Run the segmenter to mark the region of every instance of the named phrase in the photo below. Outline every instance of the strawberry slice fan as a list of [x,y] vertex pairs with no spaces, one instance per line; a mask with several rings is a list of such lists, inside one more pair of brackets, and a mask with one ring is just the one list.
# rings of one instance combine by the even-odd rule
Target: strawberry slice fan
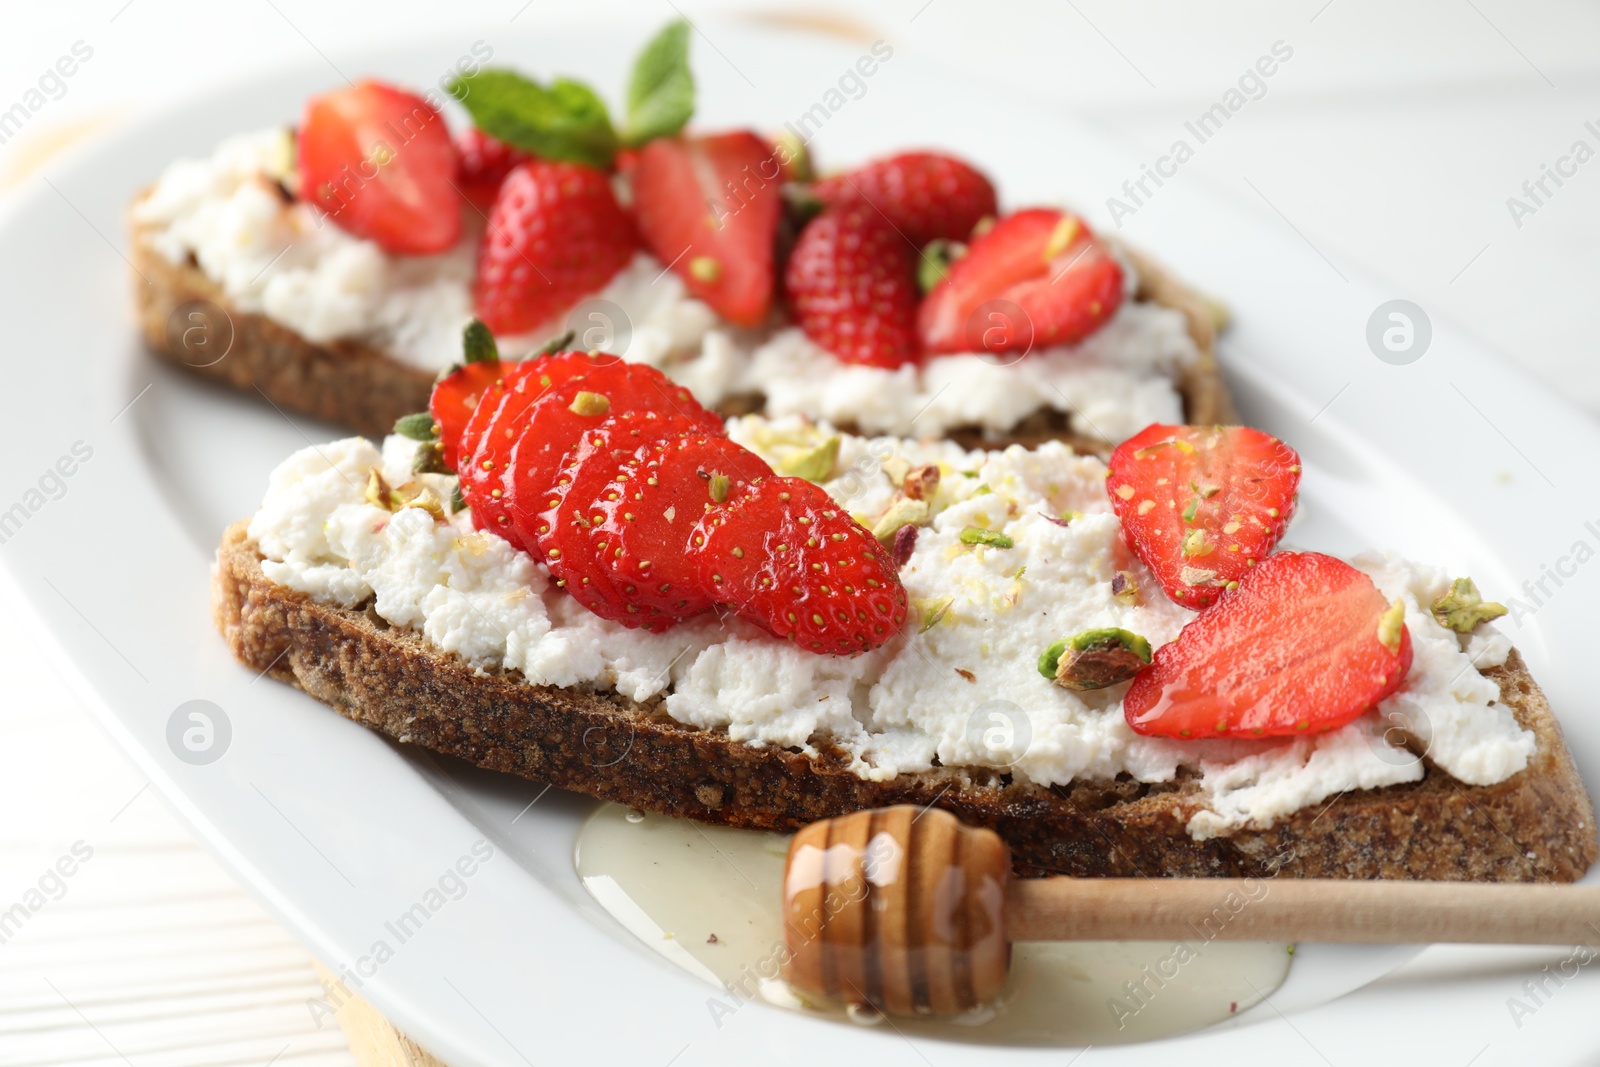
[[459,459],[462,495],[478,528],[497,534],[542,562],[557,585],[597,615],[627,627],[661,633],[679,622],[719,606],[812,652],[849,655],[879,647],[898,633],[906,618],[906,596],[888,552],[817,486],[802,479],[777,476],[758,455],[727,439],[722,421],[655,369],[609,356],[562,352],[511,364],[488,357],[467,363],[440,380],[430,407],[443,454]]

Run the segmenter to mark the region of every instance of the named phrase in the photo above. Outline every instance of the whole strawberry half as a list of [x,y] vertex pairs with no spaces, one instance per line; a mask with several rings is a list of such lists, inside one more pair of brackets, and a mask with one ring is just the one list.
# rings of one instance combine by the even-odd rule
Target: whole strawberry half
[[320,207],[337,226],[358,237],[370,239],[389,252],[399,254],[438,254],[454,245],[461,234],[461,205],[453,184],[458,168],[457,152],[443,118],[421,97],[375,81],[365,80],[308,100],[297,133],[297,164],[301,196]]
[[639,243],[632,221],[617,201],[606,172],[577,163],[530,160],[514,166],[504,178],[489,215],[474,282],[474,302],[477,315],[496,335],[515,335],[548,323],[585,297],[599,291],[633,258]]
[[530,159],[530,155],[495,138],[474,127],[468,127],[457,136],[456,141],[460,160],[457,181],[458,190],[480,211],[486,215],[491,209],[506,175],[517,165]]
[[987,177],[965,161],[948,155],[929,152],[908,152],[881,159],[813,184],[812,193],[829,206],[864,202],[877,209],[895,229],[918,248],[935,239],[965,241],[981,219],[998,215],[996,191]]
[[1077,343],[1098,329],[1116,312],[1123,299],[1124,274],[1119,263],[1076,216],[1052,209],[1027,209],[1007,216],[972,241],[965,255],[951,262],[946,277],[929,291],[918,315],[922,342],[929,353],[983,352],[1016,353],[1042,347]]
[[1107,490],[1129,547],[1148,565],[1168,596],[1177,604],[1196,609],[1206,606],[1266,558],[1282,536],[1294,511],[1301,471],[1298,453],[1275,437],[1247,427],[1197,427],[1154,424],[1119,446],[1110,457]]
[[794,316],[807,336],[845,362],[892,368],[917,360],[920,348],[916,330],[919,290],[916,276],[918,261],[916,249],[871,206],[859,202],[828,209],[809,222],[801,233],[786,266],[785,285]]
[[771,145],[749,130],[702,137],[665,137],[652,140],[623,161],[631,184],[634,209],[644,241],[653,254],[682,278],[690,292],[735,325],[756,326],[766,318],[773,298],[775,246],[782,207],[782,171]]
[[747,491],[706,512],[690,543],[689,554],[697,566],[701,588],[744,618],[813,652],[851,656],[880,646],[899,632],[906,618],[906,596],[888,551],[819,487],[800,478],[771,478],[752,484]]
[[1180,738],[1294,736],[1333,730],[1363,715],[1400,687],[1411,667],[1413,651],[1400,602],[1390,606],[1368,576],[1340,560],[1317,553],[1282,553],[1262,561],[1231,590],[1187,625],[1176,640],[1156,650],[1151,666],[1135,677],[1123,702],[1127,722],[1137,734]]

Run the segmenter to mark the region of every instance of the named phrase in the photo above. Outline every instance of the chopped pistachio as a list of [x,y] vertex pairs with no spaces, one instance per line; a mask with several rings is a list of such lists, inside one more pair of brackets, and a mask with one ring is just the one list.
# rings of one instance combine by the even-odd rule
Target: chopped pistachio
[[712,472],[708,482],[708,489],[710,497],[713,502],[721,504],[726,502],[731,485],[731,479],[725,474],[718,472]]
[[1377,632],[1380,643],[1393,654],[1399,650],[1404,632],[1404,621],[1405,607],[1402,599],[1396,598],[1390,607],[1380,618]]
[[611,409],[611,402],[605,394],[587,391],[578,391],[569,407],[569,411],[580,416],[591,417],[600,417],[608,414]]
[[1058,516],[1054,516],[1042,511],[1038,515],[1057,526],[1068,527],[1074,521],[1083,517],[1082,513],[1072,509],[1068,509]]
[[897,568],[903,567],[909,560],[914,551],[918,529],[915,525],[907,524],[895,532],[891,548],[891,552],[896,564]]
[[480,319],[473,319],[463,330],[463,359],[466,364],[498,361],[500,357],[495,339],[486,325]]
[[910,462],[900,455],[894,454],[885,459],[882,464],[882,470],[892,484],[903,486],[905,481],[912,469]]
[[1041,656],[1038,665],[1040,673],[1063,687],[1080,691],[1105,688],[1131,678],[1151,662],[1152,652],[1148,640],[1121,628],[1097,628],[1084,631],[1051,645]]
[[459,481],[458,480],[452,489],[450,501],[450,510],[453,515],[467,508],[461,490]]
[[1193,523],[1200,503],[1200,497],[1196,496],[1188,504],[1182,514],[1183,520],[1188,523]]
[[1185,566],[1181,569],[1180,579],[1184,584],[1194,586],[1204,586],[1216,584],[1217,572],[1214,570]]
[[793,453],[779,463],[780,472],[790,476],[799,477],[814,483],[821,484],[831,479],[835,470],[841,440],[838,435],[832,435],[814,447]]
[[407,482],[400,486],[391,488],[376,467],[370,470],[364,497],[367,502],[393,513],[408,507],[422,508],[440,522],[446,519],[443,504],[437,494],[430,488],[416,481]]
[[938,598],[916,598],[911,602],[920,615],[919,633],[925,633],[941,622],[947,614],[954,600],[953,596],[948,595]]
[[1128,571],[1118,571],[1113,577],[1111,585],[1113,597],[1127,604],[1137,604],[1139,599],[1139,588],[1136,580]]
[[1507,614],[1507,608],[1498,602],[1484,601],[1473,580],[1469,577],[1454,579],[1449,591],[1435,600],[1431,607],[1435,619],[1443,626],[1458,633],[1470,633],[1480,624]]
[[1209,542],[1204,529],[1196,528],[1188,531],[1184,536],[1182,542],[1182,554],[1186,557],[1197,557],[1206,555],[1214,551],[1214,546]]
[[945,280],[948,274],[951,263],[966,253],[966,246],[960,243],[942,239],[934,239],[923,249],[918,268],[918,281],[922,292],[926,293]]
[[930,510],[926,501],[914,500],[899,495],[872,526],[872,534],[886,547],[893,547],[895,536],[902,527],[909,525],[922,525],[928,521]]
[[968,545],[983,545],[996,548],[1007,549],[1014,547],[1015,541],[1003,532],[984,529],[980,527],[972,526],[963,529],[958,536],[961,543]]
[[903,490],[908,497],[915,500],[931,500],[936,493],[941,479],[940,471],[937,465],[930,464],[911,469],[902,478]]
[[409,439],[422,442],[432,442],[438,439],[438,427],[431,413],[427,412],[419,412],[400,417],[394,424],[393,432]]
[[721,277],[722,270],[720,262],[714,257],[701,255],[690,258],[688,269],[692,278],[703,283],[713,283]]
[[982,483],[975,489],[971,495],[973,497],[979,497],[992,494],[994,490],[988,484]]
[[1069,214],[1062,217],[1052,232],[1043,251],[1043,257],[1046,262],[1053,260],[1064,252],[1078,239],[1082,232],[1082,223],[1074,216]]

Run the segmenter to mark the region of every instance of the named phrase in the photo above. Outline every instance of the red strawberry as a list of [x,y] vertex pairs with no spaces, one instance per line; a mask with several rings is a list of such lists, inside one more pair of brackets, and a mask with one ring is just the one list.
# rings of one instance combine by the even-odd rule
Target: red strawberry
[[495,385],[508,368],[520,364],[505,364],[498,360],[488,360],[459,365],[434,385],[429,408],[438,426],[445,465],[458,470],[462,456],[470,458],[472,447],[462,448],[466,430],[484,394]]
[[856,203],[826,210],[804,227],[786,266],[786,286],[795,317],[807,336],[845,362],[892,368],[917,360],[919,349],[916,326],[919,291],[916,275],[918,259],[916,251],[872,206]]
[[506,176],[490,213],[478,262],[473,296],[477,314],[496,335],[515,335],[548,323],[578,301],[602,289],[632,258],[639,244],[632,222],[616,200],[607,173],[581,164],[535,160],[519,163]]
[[1188,624],[1175,641],[1156,650],[1151,666],[1135,677],[1123,703],[1128,723],[1139,734],[1182,738],[1289,736],[1333,730],[1364,714],[1401,686],[1412,664],[1412,647],[1399,602],[1390,607],[1367,575],[1334,558],[1316,553],[1284,553],[1267,558],[1241,579],[1238,586]]
[[906,596],[889,553],[818,486],[799,478],[770,478],[707,513],[691,538],[689,553],[697,567],[701,585],[720,603],[774,634],[814,652],[847,655],[878,648],[898,633],[906,618]]
[[714,601],[709,592],[699,587],[696,565],[682,551],[699,520],[713,506],[745,492],[752,483],[774,475],[762,458],[724,437],[708,436],[680,418],[672,421],[684,428],[673,435],[647,443],[623,461],[609,484],[602,489],[592,515],[594,525],[590,535],[607,576],[629,601],[680,619],[708,609]]
[[877,208],[906,239],[918,248],[937,238],[965,241],[981,219],[997,215],[997,197],[993,186],[983,174],[960,159],[932,152],[909,152],[875,161],[851,171],[820,181],[812,187],[813,194],[830,206],[864,201]]
[[659,138],[649,142],[627,161],[638,227],[649,250],[682,277],[691,294],[704,301],[728,321],[745,326],[759,325],[768,315],[774,288],[774,249],[781,212],[781,168],[770,145],[748,130],[697,138]]
[[1301,469],[1298,454],[1278,439],[1248,427],[1191,427],[1154,424],[1118,447],[1111,456],[1107,489],[1130,548],[1149,566],[1171,600],[1190,608],[1203,608],[1265,558],[1281,537],[1294,510]]
[[1008,216],[973,241],[965,255],[951,263],[946,278],[929,291],[919,313],[919,327],[924,346],[930,353],[977,352],[1025,352],[1033,347],[1074,344],[1094,332],[1113,315],[1123,300],[1123,270],[1078,217],[1055,210],[1029,209]]
[[513,167],[532,158],[528,153],[507,144],[474,127],[468,127],[455,139],[461,161],[456,183],[461,193],[486,216],[491,209],[504,179]]
[[432,254],[454,246],[461,233],[460,202],[452,184],[457,172],[457,153],[443,118],[422,98],[369,79],[308,100],[297,135],[297,160],[301,195],[325,211],[336,225],[395,254]]
[[609,538],[598,530],[608,517],[600,506],[608,495],[621,496],[612,486],[617,474],[641,447],[641,441],[664,434],[683,434],[691,426],[686,419],[634,412],[618,417],[600,416],[596,425],[582,429],[551,484],[527,507],[543,506],[534,518],[541,559],[559,584],[595,614],[628,627],[660,632],[677,622],[679,616],[666,614],[624,591],[613,579],[606,561],[613,547]]

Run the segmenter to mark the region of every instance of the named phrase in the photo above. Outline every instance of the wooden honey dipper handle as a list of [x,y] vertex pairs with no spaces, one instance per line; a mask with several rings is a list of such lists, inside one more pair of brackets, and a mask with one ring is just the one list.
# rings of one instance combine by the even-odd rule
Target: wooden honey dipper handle
[[1423,882],[1272,879],[1010,879],[1010,849],[992,831],[969,828],[943,810],[899,806],[814,823],[791,841],[784,882],[785,977],[798,991],[820,998],[872,1005],[891,1014],[952,1014],[970,1010],[998,995],[1006,982],[1012,940],[1217,940],[1403,943],[1460,942],[1539,944],[1589,943],[1600,936],[1600,888]]
[[1434,943],[1573,944],[1600,939],[1600,887],[1396,881],[1266,879],[1076,879],[1057,877],[1011,882],[1006,893],[1007,931],[1012,940],[1157,940],[1180,939],[1378,943]]

